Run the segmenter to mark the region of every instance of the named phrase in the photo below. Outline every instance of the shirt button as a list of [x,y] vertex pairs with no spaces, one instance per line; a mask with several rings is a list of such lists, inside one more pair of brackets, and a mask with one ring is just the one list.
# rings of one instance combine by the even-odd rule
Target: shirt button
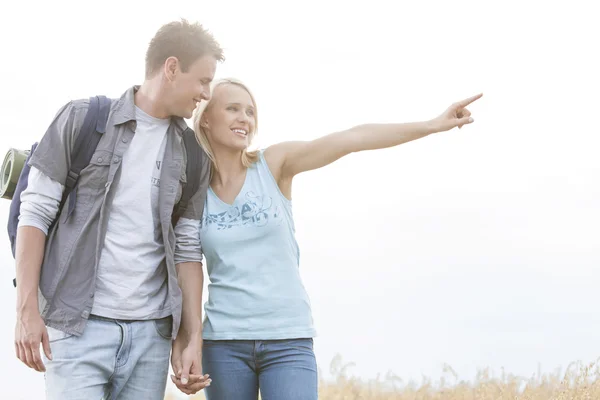
[[128,139],[127,138],[123,138],[122,141],[123,143],[127,143],[128,141]]
[[114,157],[113,159],[113,163],[118,163],[119,161],[119,157]]
[[101,163],[103,160],[102,156],[101,158],[100,156],[97,160],[98,163]]

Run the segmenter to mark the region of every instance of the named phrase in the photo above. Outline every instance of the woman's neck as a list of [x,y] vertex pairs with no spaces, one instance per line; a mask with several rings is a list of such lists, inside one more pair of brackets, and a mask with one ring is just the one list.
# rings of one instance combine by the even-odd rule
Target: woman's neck
[[215,160],[216,167],[211,180],[211,184],[223,187],[229,185],[227,184],[238,182],[242,175],[245,176],[247,168],[242,164],[242,152],[238,151],[228,151],[224,149],[215,149],[213,146],[213,153]]

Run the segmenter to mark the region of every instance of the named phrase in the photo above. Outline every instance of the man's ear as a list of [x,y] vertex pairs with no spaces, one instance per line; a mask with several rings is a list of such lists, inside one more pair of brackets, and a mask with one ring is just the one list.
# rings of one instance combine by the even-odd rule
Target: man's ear
[[175,78],[180,69],[179,66],[179,61],[175,56],[174,58],[173,56],[166,59],[164,65],[164,72],[166,77],[169,81],[173,81]]

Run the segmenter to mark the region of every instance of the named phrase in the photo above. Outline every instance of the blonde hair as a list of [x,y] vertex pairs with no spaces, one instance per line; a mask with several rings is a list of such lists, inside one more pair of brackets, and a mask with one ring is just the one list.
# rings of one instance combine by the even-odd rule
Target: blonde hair
[[[210,145],[205,129],[200,122],[203,114],[208,108],[212,101],[213,95],[208,101],[201,102],[194,111],[193,116],[193,126],[198,142],[210,159],[215,170],[217,169],[214,153]],[[224,78],[213,82],[211,85],[211,93],[214,94],[215,89],[219,86],[228,84],[235,85],[242,88],[249,94],[254,107],[254,112],[255,126],[253,132],[248,132],[249,146],[251,145],[258,129],[258,118],[256,101],[252,93],[246,85],[237,79],[231,78]],[[241,162],[247,168],[258,161],[259,155],[258,150],[250,150],[247,148],[242,151]]]

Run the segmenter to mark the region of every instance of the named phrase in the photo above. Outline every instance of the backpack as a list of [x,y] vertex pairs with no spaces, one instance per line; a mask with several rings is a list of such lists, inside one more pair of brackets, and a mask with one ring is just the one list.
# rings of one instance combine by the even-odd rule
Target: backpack
[[[89,107],[73,147],[71,155],[71,166],[65,184],[64,190],[57,215],[52,225],[56,222],[64,207],[68,207],[67,211],[68,215],[72,212],[75,206],[76,196],[71,196],[69,204],[65,204],[69,195],[76,187],[80,173],[89,163],[102,136],[105,132],[111,104],[111,100],[103,96],[90,97]],[[196,139],[194,131],[187,127],[183,134],[183,140],[186,150],[187,156],[186,173],[188,182],[184,185],[180,201],[175,205],[172,215],[172,223],[174,227],[186,210],[189,202],[198,189],[199,185],[199,176],[203,158],[205,154]],[[27,188],[30,169],[28,163],[38,144],[36,141],[32,146],[18,179],[11,201],[8,222],[8,231],[13,257],[15,257],[17,230],[20,212],[21,200],[21,193]],[[16,279],[13,279],[13,286],[16,286]]]

